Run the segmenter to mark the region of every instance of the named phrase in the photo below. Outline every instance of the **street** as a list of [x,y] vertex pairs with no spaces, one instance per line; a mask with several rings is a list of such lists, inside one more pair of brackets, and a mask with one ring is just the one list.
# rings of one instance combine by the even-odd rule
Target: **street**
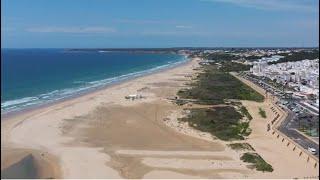
[[305,149],[308,150],[308,146],[309,147],[316,149],[316,153],[318,154],[314,155],[318,158],[319,158],[319,145],[314,142],[303,135],[302,135],[295,130],[296,129],[291,128],[289,123],[292,121],[295,115],[292,111],[288,110],[285,110],[288,112],[288,116],[286,118],[280,125],[278,128],[278,130],[284,134],[297,143]]
[[[292,140],[308,151],[308,148],[314,148],[316,151],[315,157],[319,158],[319,145],[298,132],[297,131],[294,125],[295,124],[294,119],[296,118],[296,114],[286,107],[282,106],[284,110],[288,113],[287,117],[283,120],[278,128],[278,130],[284,134]],[[273,96],[277,96],[271,92],[279,91],[278,92],[280,91],[268,84],[267,83],[255,78],[246,75],[242,77],[248,80],[249,80],[258,86],[266,90],[272,94]],[[311,109],[307,107],[306,107],[302,105],[300,105],[307,109]],[[281,95],[277,97],[281,99]],[[298,103],[296,104],[300,104],[302,103]]]

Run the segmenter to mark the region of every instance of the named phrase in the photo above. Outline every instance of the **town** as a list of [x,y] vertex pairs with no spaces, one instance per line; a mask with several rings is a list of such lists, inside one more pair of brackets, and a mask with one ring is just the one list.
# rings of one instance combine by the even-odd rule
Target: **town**
[[[201,65],[215,64],[221,67],[227,61],[232,62],[234,67],[237,63],[243,68],[238,72],[241,77],[250,81],[263,89],[275,100],[275,104],[287,113],[287,117],[281,123],[277,128],[280,131],[307,151],[318,158],[319,156],[319,67],[319,50],[314,48],[278,48],[225,48],[219,49],[197,49],[179,51],[185,53],[195,56],[201,57]],[[268,124],[268,131],[271,124]]]

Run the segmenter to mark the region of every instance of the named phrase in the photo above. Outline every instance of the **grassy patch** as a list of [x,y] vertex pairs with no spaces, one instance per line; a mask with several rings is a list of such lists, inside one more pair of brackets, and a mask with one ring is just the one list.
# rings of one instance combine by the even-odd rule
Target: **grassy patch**
[[309,60],[315,59],[319,59],[319,50],[311,50],[313,51],[305,52],[307,51],[295,52],[289,54],[291,55],[287,54],[284,56],[286,57],[284,57],[279,60],[275,62],[270,62],[267,64],[273,64],[287,62],[291,62],[300,61],[306,59],[311,59]]
[[190,126],[194,128],[202,131],[211,133],[213,135],[222,140],[243,140],[245,136],[249,135],[251,131],[249,127],[249,122],[239,122],[243,117],[243,115],[236,111],[234,107],[226,106],[227,107],[204,108],[190,109],[190,112],[188,116],[180,119],[181,121],[188,122]]
[[221,61],[220,63],[221,65],[220,70],[226,72],[233,72],[246,71],[250,70],[251,65],[246,65],[242,64],[229,61]]
[[[245,107],[241,106],[241,102],[233,102],[229,100],[248,100],[262,102],[264,97],[236,78],[227,72],[230,71],[235,71],[248,70],[249,67],[238,63],[219,61],[218,65],[214,63],[209,65],[203,66],[203,72],[197,74],[196,80],[189,84],[191,88],[179,90],[177,94],[181,99],[187,99],[192,100],[193,103],[210,105],[227,104],[240,107],[239,112],[232,106],[209,108],[190,109],[190,114],[186,117],[179,119],[189,123],[190,126],[201,131],[208,132],[222,140],[242,140],[251,133],[251,129],[249,127],[249,122],[245,122],[241,121],[244,116],[250,121],[252,117]],[[180,105],[184,103],[180,102],[176,103]]]
[[266,162],[264,160],[261,156],[256,153],[251,153],[247,152],[242,155],[240,159],[245,162],[251,163],[253,168],[254,168],[258,171],[263,171],[263,172],[267,171],[268,172],[272,172],[273,170],[272,166]]
[[250,144],[246,143],[231,143],[233,144],[228,144],[228,146],[235,150],[247,150],[254,151],[254,149]]
[[266,113],[260,106],[259,109],[259,114],[260,114],[262,118],[266,118],[267,116],[266,117]]
[[178,105],[181,106],[187,103],[187,101],[182,100],[178,99],[174,102]]
[[241,106],[240,108],[240,112],[244,115],[250,120],[252,120],[252,117],[246,108],[247,107]]
[[184,89],[179,91],[178,94],[181,98],[194,99],[198,100],[198,104],[223,104],[225,99],[251,100],[254,101],[262,102],[264,97],[249,87],[233,76],[226,72],[221,71],[217,69],[214,65],[211,65],[207,67],[206,66],[204,72],[199,74],[196,82],[192,83],[191,89]]

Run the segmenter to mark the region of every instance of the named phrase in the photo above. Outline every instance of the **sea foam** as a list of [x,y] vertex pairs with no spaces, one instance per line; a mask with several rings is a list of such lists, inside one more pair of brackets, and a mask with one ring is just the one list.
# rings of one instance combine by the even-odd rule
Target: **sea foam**
[[149,74],[165,69],[174,67],[185,62],[189,60],[185,57],[184,59],[176,62],[169,61],[167,64],[161,65],[150,69],[139,71],[134,72],[100,80],[92,81],[88,82],[82,81],[75,81],[74,84],[81,84],[78,87],[61,89],[54,90],[50,92],[37,95],[38,96],[20,98],[20,99],[9,100],[1,103],[1,114],[5,114],[10,112],[17,111],[35,106],[43,105],[49,103],[55,102],[61,100],[95,90],[106,86],[115,83],[134,78]]

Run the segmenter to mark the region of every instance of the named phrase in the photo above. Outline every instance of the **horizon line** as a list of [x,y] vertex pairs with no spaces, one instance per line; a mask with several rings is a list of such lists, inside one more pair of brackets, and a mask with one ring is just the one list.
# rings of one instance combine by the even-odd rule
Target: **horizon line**
[[192,48],[196,49],[213,48],[255,48],[319,48],[319,46],[177,46],[175,47],[80,47],[82,48],[74,47],[1,47],[1,49],[175,49]]

